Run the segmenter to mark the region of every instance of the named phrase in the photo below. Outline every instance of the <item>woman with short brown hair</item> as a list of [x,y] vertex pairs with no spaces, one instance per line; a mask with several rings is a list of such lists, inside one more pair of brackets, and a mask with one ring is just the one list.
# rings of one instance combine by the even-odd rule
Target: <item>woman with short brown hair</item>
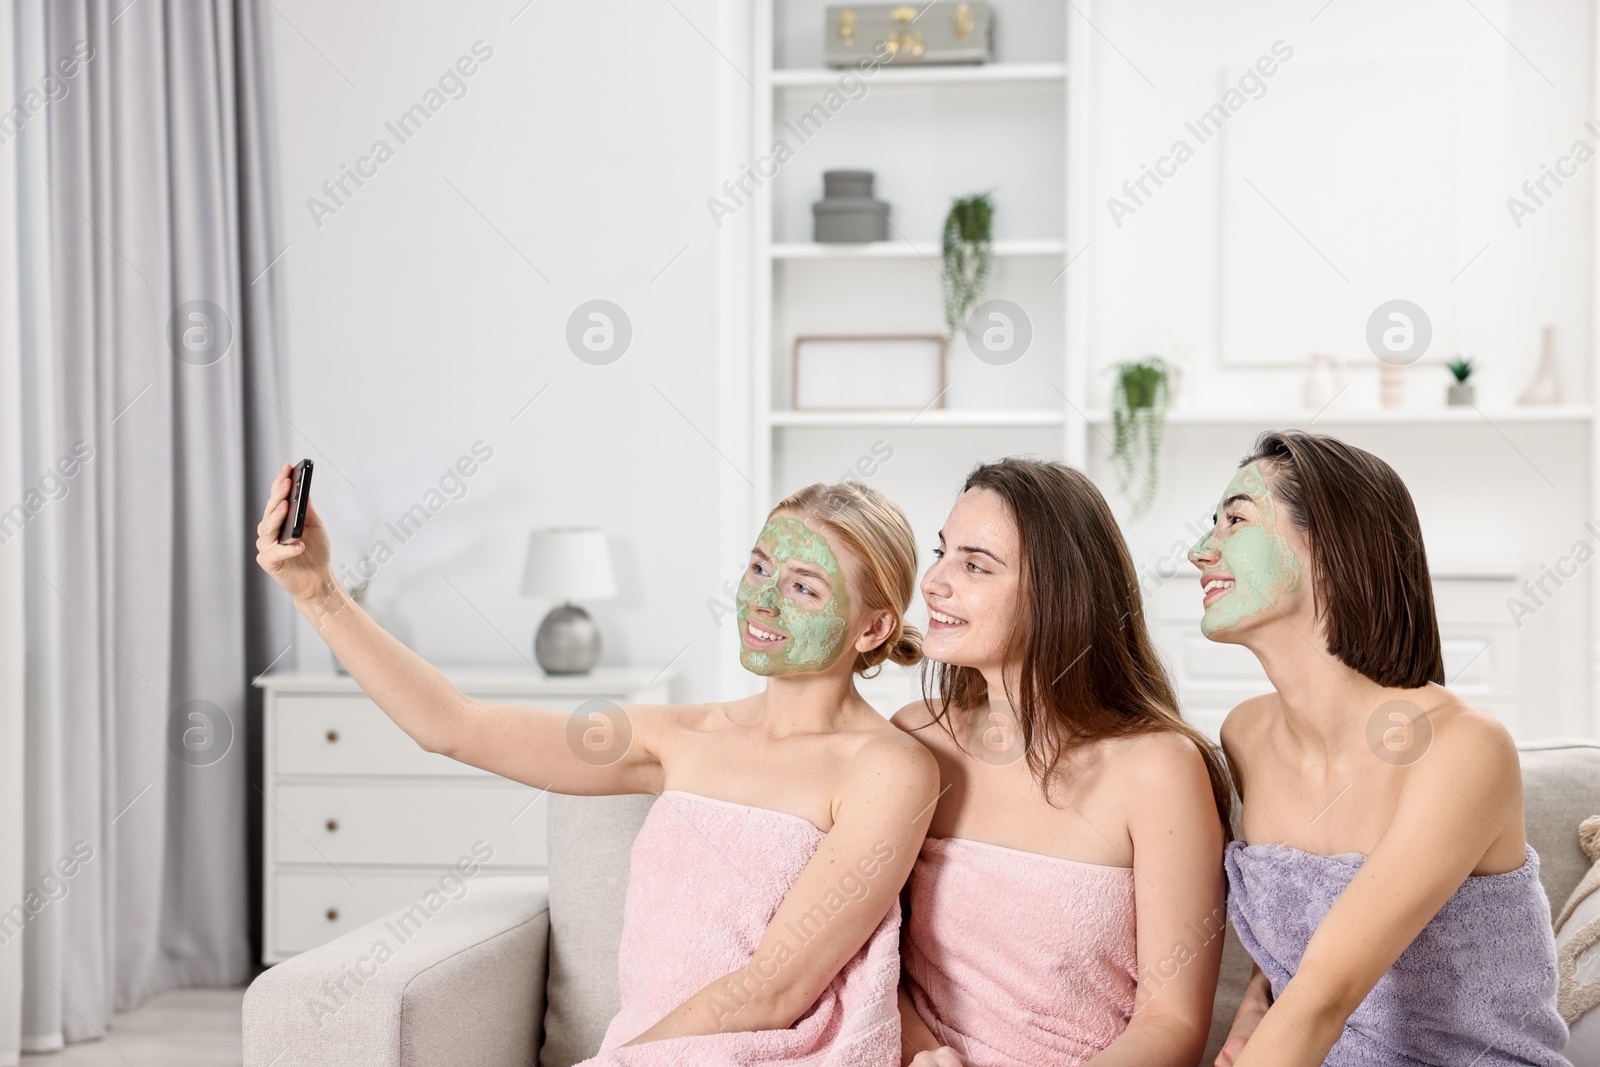
[[1549,905],[1538,878],[1538,856],[1525,842],[1519,756],[1505,727],[1447,690],[1427,561],[1415,508],[1402,480],[1381,458],[1330,437],[1285,430],[1263,434],[1221,496],[1211,530],[1188,554],[1202,574],[1203,632],[1210,640],[1244,645],[1258,657],[1275,690],[1234,708],[1220,733],[1242,801],[1243,838],[1225,847],[1229,917],[1257,965],[1217,1065],[1297,1067],[1385,1064],[1563,1065],[1567,1030],[1555,1007],[1556,971]]

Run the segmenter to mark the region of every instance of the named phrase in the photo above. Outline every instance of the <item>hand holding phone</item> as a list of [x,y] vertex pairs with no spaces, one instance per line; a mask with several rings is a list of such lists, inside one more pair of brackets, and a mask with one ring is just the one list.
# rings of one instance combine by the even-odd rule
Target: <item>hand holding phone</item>
[[331,552],[326,530],[310,500],[311,460],[304,460],[295,464],[285,463],[279,470],[257,530],[257,563],[299,602],[326,596],[338,587],[330,564]]

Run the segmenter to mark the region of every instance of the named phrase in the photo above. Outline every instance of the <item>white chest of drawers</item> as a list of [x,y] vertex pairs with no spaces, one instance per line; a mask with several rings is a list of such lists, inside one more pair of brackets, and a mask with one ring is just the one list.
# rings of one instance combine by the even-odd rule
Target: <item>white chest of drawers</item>
[[[542,792],[423,750],[379,709],[347,675],[282,673],[255,679],[264,692],[263,961],[274,964],[441,889],[441,878],[459,861],[478,862],[491,874],[546,874],[546,801]],[[669,700],[669,676],[640,670],[600,668],[590,675],[542,680],[533,672],[462,669],[443,671],[468,696],[506,703],[522,703],[571,712],[590,700],[606,700],[618,705],[664,703]]]

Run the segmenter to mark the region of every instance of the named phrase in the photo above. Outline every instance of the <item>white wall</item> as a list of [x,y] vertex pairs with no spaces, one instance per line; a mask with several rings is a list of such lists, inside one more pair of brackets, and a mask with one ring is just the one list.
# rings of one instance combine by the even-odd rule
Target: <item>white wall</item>
[[[1460,188],[1437,189],[1389,163],[1405,146],[1369,140],[1358,170],[1387,172],[1394,214],[1421,213],[1445,196],[1456,197],[1460,236],[1452,271],[1489,246],[1452,286],[1445,277],[1437,287],[1459,305],[1461,321],[1440,324],[1483,360],[1479,394],[1484,403],[1509,405],[1530,378],[1543,324],[1557,325],[1570,395],[1588,397],[1594,161],[1518,229],[1504,201],[1581,137],[1596,145],[1600,138],[1583,128],[1592,111],[1592,4],[1579,0],[1391,4],[1376,0],[1325,0],[1289,5],[1267,1],[1196,5],[1140,0],[1098,0],[1092,94],[1093,303],[1092,346],[1107,362],[1151,351],[1166,354],[1175,338],[1198,345],[1195,402],[1209,406],[1245,402],[1298,408],[1303,372],[1228,371],[1218,366],[1218,244],[1225,222],[1219,211],[1221,138],[1207,143],[1135,214],[1116,226],[1105,202],[1184,134],[1183,124],[1220,99],[1219,74],[1249,66],[1281,39],[1295,54],[1269,79],[1263,99],[1245,104],[1224,130],[1245,132],[1259,110],[1330,64],[1387,61],[1454,66],[1459,71],[1460,125],[1447,139],[1461,154]],[[1327,254],[1348,282],[1329,269],[1319,277],[1327,301],[1343,302],[1398,253],[1381,239],[1352,244],[1350,233],[1367,236],[1337,176],[1285,162],[1275,184],[1253,176],[1287,220],[1274,240],[1250,251],[1278,268],[1293,269]],[[1361,367],[1349,401],[1375,408],[1377,363],[1363,345],[1361,327],[1375,300],[1351,304],[1357,318],[1334,352]],[[1442,403],[1444,370],[1418,366],[1409,389],[1432,406]],[[1328,128],[1327,138],[1351,136],[1351,132]],[[1456,354],[1435,348],[1427,361]],[[1448,308],[1432,308],[1435,319],[1446,320]]]
[[[336,564],[353,564],[375,534],[374,517],[397,518],[479,439],[493,447],[493,457],[377,575],[377,614],[432,662],[521,664],[546,605],[519,596],[524,539],[538,525],[599,524],[612,534],[622,596],[593,608],[605,635],[604,661],[661,669],[680,654],[678,697],[707,698],[719,657],[733,655],[731,629],[716,630],[704,603],[744,562],[719,543],[719,512],[734,474],[704,437],[719,442],[724,291],[738,292],[704,203],[720,183],[731,144],[718,90],[734,74],[708,42],[739,31],[735,6],[710,0],[584,4],[497,2],[334,5],[278,0],[272,19],[281,189],[289,251],[273,269],[286,287],[290,396],[283,410],[296,429],[293,449],[318,461],[314,498],[333,528]],[[632,347],[609,367],[581,363],[564,341],[569,313],[594,297],[617,302],[633,322]],[[494,52],[407,144],[385,129],[481,39]],[[397,150],[320,228],[305,202],[382,137]],[[328,668],[327,648],[302,624],[294,654],[303,668]]]
[[[378,613],[419,652],[433,661],[519,664],[545,606],[517,595],[525,531],[536,525],[598,523],[614,535],[623,595],[595,608],[606,638],[605,661],[663,667],[681,652],[679,697],[717,697],[747,683],[731,668],[732,628],[714,626],[706,602],[737,572],[750,530],[747,210],[718,230],[704,202],[750,157],[745,0],[533,5],[518,1],[368,8],[281,0],[273,17],[283,200],[290,250],[274,269],[286,284],[294,446],[321,463],[315,497],[335,525],[336,560],[353,563],[371,536],[371,516],[393,518],[480,438],[496,456],[377,577]],[[1091,93],[1090,378],[1098,402],[1110,378],[1100,368],[1174,342],[1195,346],[1190,403],[1303,418],[1303,368],[1231,369],[1219,359],[1220,144],[1204,148],[1137,214],[1117,227],[1104,201],[1218,98],[1220,71],[1241,68],[1283,38],[1296,50],[1268,86],[1270,100],[1286,97],[1291,78],[1320,64],[1416,57],[1419,64],[1455,63],[1468,106],[1449,142],[1460,146],[1462,179],[1450,192],[1460,230],[1441,336],[1483,357],[1479,403],[1507,406],[1532,374],[1540,327],[1553,322],[1561,333],[1562,370],[1571,402],[1586,402],[1591,366],[1593,170],[1597,160],[1518,229],[1504,206],[1583,134],[1591,115],[1592,7],[1582,0],[1405,5],[1373,0],[1191,5],[1159,0],[1096,0],[1093,29],[1069,12],[1071,32],[1088,34],[1094,53],[1081,87]],[[1589,426],[1319,427],[1373,448],[1401,469],[1418,501],[1431,557],[1457,569],[1487,568],[1533,577],[1581,537],[1589,496]],[[1524,736],[1584,732],[1584,687],[1590,685],[1587,590],[1568,586],[1519,631],[1496,606],[1520,581],[1465,588],[1490,652],[1467,679],[1512,668],[1523,680],[1518,692],[1482,688]],[[1186,537],[1190,521],[1208,513],[1252,431],[1243,425],[1170,427],[1163,488],[1150,518],[1126,526],[1137,557],[1148,566]],[[336,214],[314,224],[306,204],[479,39],[494,48],[462,99],[449,102]],[[1351,281],[1327,280],[1329,299],[1352,310],[1351,335],[1337,349],[1356,369],[1340,408],[1376,406],[1376,361],[1360,345],[1366,275],[1381,277],[1389,255],[1382,242],[1317,230],[1306,235]],[[902,433],[880,484],[931,528],[974,457]],[[567,315],[582,301],[602,297],[631,317],[633,348],[604,368],[579,362],[565,347]],[[831,127],[803,163],[759,195],[755,210],[771,211],[771,195],[803,238],[803,213],[822,167],[850,159],[851,126]],[[1312,230],[1341,203],[1337,177],[1278,161],[1277,207]],[[775,472],[796,478],[835,473],[882,434],[794,435]],[[1410,372],[1409,403],[1442,404],[1444,343]],[[938,216],[924,190],[892,190],[905,220],[927,238]],[[869,295],[855,308],[835,309],[872,326],[879,318],[934,312]],[[1258,251],[1300,270],[1317,253],[1290,231]],[[1194,598],[1173,600],[1159,581],[1157,617],[1177,630],[1194,626]],[[1427,209],[1436,193],[1396,173],[1392,206]],[[1058,173],[1060,153],[1017,145],[1020,173]],[[820,18],[820,3],[786,0],[780,7],[802,35]],[[325,649],[302,627],[296,651],[302,666],[327,666]],[[1212,671],[1176,638],[1165,646],[1179,671]],[[1089,470],[1118,499],[1095,431]],[[914,107],[886,94],[858,105],[867,109]],[[800,284],[813,265],[786,267],[784,284]],[[942,197],[945,178],[936,152],[926,158]],[[1012,282],[1027,283],[1038,264],[1019,263]],[[546,384],[549,388],[515,423],[508,421]],[[1185,564],[1169,591],[1187,595]]]
[[[1353,368],[1348,392],[1313,427],[1373,450],[1394,465],[1413,491],[1435,570],[1497,572],[1515,577],[1449,583],[1441,593],[1440,614],[1470,630],[1470,641],[1446,648],[1451,675],[1482,649],[1460,684],[1464,693],[1502,715],[1519,736],[1590,733],[1586,710],[1592,680],[1587,577],[1569,583],[1517,629],[1504,601],[1590,533],[1590,423],[1532,426],[1492,418],[1511,405],[1533,375],[1542,325],[1555,324],[1568,403],[1590,400],[1594,160],[1518,228],[1505,202],[1580,139],[1600,143],[1583,124],[1592,117],[1593,8],[1585,1],[1393,4],[1372,0],[1187,5],[1146,0],[1097,0],[1094,10],[1090,181],[1094,223],[1089,242],[1093,382],[1103,398],[1110,379],[1097,368],[1148,353],[1170,355],[1175,340],[1193,345],[1190,406],[1279,413],[1262,425],[1307,421],[1301,397],[1308,351],[1333,351]],[[1369,138],[1368,153],[1347,163],[1357,177],[1388,170],[1388,197],[1358,210],[1342,177],[1288,158],[1268,159],[1273,180],[1253,176],[1281,218],[1257,205],[1267,223],[1247,253],[1271,270],[1303,272],[1349,324],[1344,334],[1284,353],[1297,362],[1281,369],[1228,367],[1219,353],[1219,243],[1231,224],[1222,204],[1249,204],[1238,174],[1223,174],[1223,140],[1208,142],[1119,227],[1105,202],[1185,133],[1183,124],[1219,100],[1221,72],[1250,65],[1280,39],[1295,53],[1224,129],[1245,134],[1260,111],[1332,64],[1398,62],[1455,69],[1462,102],[1458,126],[1436,139],[1457,153],[1458,182],[1443,190],[1388,162],[1408,148]],[[1430,308],[1439,326],[1440,343],[1407,373],[1407,407],[1442,407],[1447,377],[1439,362],[1462,349],[1480,356],[1479,402],[1493,424],[1380,428],[1340,423],[1339,412],[1378,407],[1377,361],[1364,345],[1364,320],[1380,299],[1410,296]],[[1190,524],[1209,515],[1234,463],[1248,450],[1256,425],[1170,426],[1162,490],[1150,518],[1126,526],[1136,556],[1148,565],[1193,538]],[[1155,616],[1172,635],[1164,645],[1179,676],[1189,678],[1188,712],[1210,724],[1259,670],[1179,639],[1198,625],[1198,601],[1189,596],[1192,570],[1184,563],[1170,581],[1156,579]],[[1449,276],[1423,281],[1432,297],[1381,288],[1390,260],[1419,249],[1397,247],[1363,226],[1375,212],[1405,222],[1450,197],[1458,231]],[[1105,442],[1091,433],[1091,471],[1110,488]],[[1360,139],[1363,130],[1315,129],[1301,133]],[[1305,120],[1325,121],[1333,100]],[[1204,680],[1226,676],[1210,696]]]

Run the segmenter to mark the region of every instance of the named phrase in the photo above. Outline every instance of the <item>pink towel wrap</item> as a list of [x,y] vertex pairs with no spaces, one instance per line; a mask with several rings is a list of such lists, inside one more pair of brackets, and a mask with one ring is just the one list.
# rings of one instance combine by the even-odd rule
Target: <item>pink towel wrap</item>
[[911,875],[904,953],[907,989],[916,1011],[938,1039],[959,1053],[970,1067],[1031,1067],[1079,1065],[1105,1049],[1126,1027],[1134,1009],[1137,983],[1133,870],[1068,860],[965,839],[928,837]]
[[[807,1011],[789,1029],[740,1031],[672,1038],[621,1048],[708,984],[750,963],[775,912],[826,835],[809,821],[791,814],[667,789],[653,805],[633,845],[619,961],[620,1010],[607,1029],[599,1054],[578,1067],[786,1067],[803,1064],[819,1067],[899,1067],[900,1031],[898,1008],[900,906],[897,899],[873,933]],[[792,930],[786,940],[792,949],[815,934],[814,928]],[[826,907],[850,906],[837,893]],[[738,1006],[732,995],[725,1001],[731,1010]]]

